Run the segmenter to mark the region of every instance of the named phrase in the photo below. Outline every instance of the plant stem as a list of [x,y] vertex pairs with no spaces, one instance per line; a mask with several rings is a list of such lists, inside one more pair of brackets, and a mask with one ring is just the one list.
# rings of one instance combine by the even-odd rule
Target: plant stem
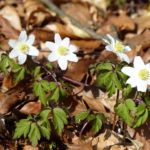
[[[116,121],[117,116],[115,112],[113,124],[113,131],[115,129]],[[118,102],[117,102],[119,98],[119,90],[117,89],[116,102],[116,106]]]
[[75,19],[68,15],[62,10],[55,5],[51,0],[41,0],[41,2],[42,2],[46,5],[53,11],[58,15],[63,18],[66,18],[67,17],[73,25],[74,25],[87,33],[93,38],[98,40],[102,40],[103,39],[103,35],[102,37],[101,35],[86,27],[82,25]]
[[65,76],[62,76],[61,78],[72,83],[80,86],[85,86],[83,87],[87,86],[86,87],[90,85],[83,83],[82,83],[75,80],[69,78]]

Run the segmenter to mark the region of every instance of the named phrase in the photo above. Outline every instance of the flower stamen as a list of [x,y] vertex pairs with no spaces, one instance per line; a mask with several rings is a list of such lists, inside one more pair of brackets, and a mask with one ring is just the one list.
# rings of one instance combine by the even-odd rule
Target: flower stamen
[[146,69],[141,69],[138,74],[139,78],[142,80],[147,80],[149,78],[149,74],[150,75],[148,70]]
[[119,41],[118,40],[114,46],[116,52],[123,52],[124,48],[124,46],[122,42]]
[[19,47],[19,48],[22,53],[26,53],[27,52],[29,48],[27,44],[21,44]]
[[58,47],[58,53],[63,56],[64,56],[68,54],[68,50],[65,46],[62,46]]

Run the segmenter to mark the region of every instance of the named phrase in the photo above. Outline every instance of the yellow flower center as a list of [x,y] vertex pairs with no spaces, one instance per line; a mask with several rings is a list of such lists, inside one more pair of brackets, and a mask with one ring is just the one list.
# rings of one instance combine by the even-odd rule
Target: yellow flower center
[[58,47],[58,52],[59,54],[64,56],[68,54],[68,50],[65,46],[62,46]]
[[118,40],[114,46],[116,52],[123,52],[124,48],[124,44],[123,46],[122,42],[119,41]]
[[29,48],[27,44],[21,44],[19,48],[21,52],[26,53],[27,52]]
[[141,69],[138,74],[138,75],[141,80],[147,80],[149,77],[149,71],[146,69]]

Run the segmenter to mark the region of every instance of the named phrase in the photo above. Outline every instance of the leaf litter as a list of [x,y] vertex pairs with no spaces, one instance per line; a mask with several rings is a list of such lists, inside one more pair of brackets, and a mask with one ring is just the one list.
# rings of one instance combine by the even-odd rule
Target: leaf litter
[[[65,75],[69,79],[77,81],[73,83],[72,88],[67,90],[70,92],[69,98],[64,101],[64,105],[70,110],[72,116],[84,111],[90,110],[97,113],[105,113],[111,126],[112,125],[115,117],[114,111],[115,101],[115,97],[109,98],[106,92],[96,87],[92,87],[93,81],[96,78],[88,70],[91,64],[109,59],[110,58],[117,58],[110,52],[104,51],[104,46],[103,42],[97,39],[96,34],[100,33],[103,35],[109,33],[115,36],[118,35],[125,43],[130,45],[133,50],[134,51],[127,53],[131,61],[135,55],[141,55],[146,63],[149,61],[150,38],[149,12],[145,10],[148,4],[147,3],[133,2],[133,6],[127,1],[125,7],[120,5],[108,4],[106,0],[80,0],[72,0],[54,1],[57,6],[73,18],[83,26],[89,28],[95,32],[94,36],[91,35],[75,25],[67,18],[57,15],[41,2],[34,0],[17,1],[15,0],[2,0],[0,3],[0,35],[1,51],[9,51],[7,43],[9,39],[17,39],[20,31],[25,28],[29,33],[33,33],[37,40],[35,44],[40,50],[40,55],[36,61],[43,63],[45,63],[45,41],[52,41],[55,33],[59,33],[63,37],[71,37],[71,42],[78,46],[80,50],[78,54],[80,59],[79,63],[70,63]],[[25,150],[34,150],[43,149],[43,144],[48,145],[50,144],[43,139],[37,147],[32,147],[27,140],[14,140],[7,135],[12,136],[14,124],[13,120],[17,120],[18,118],[27,114],[36,114],[40,112],[43,106],[36,97],[32,94],[32,90],[28,83],[13,84],[12,77],[0,77],[1,86],[0,97],[0,120],[4,119],[3,126],[11,122],[12,128],[6,125],[5,130],[7,130],[8,134],[3,136],[0,134],[0,149],[17,149],[21,146]],[[122,145],[119,137],[123,135],[122,127],[117,126],[115,130],[110,130],[111,127],[104,126],[101,132],[94,136],[94,135],[88,126],[84,128],[81,135],[82,127],[75,127],[71,124],[65,126],[66,133],[64,130],[62,137],[58,137],[54,132],[54,138],[60,145],[66,145],[69,150],[78,150],[82,149],[87,150],[107,150],[149,150],[149,141],[150,137],[146,134],[148,126],[148,123],[139,128],[130,130],[128,126],[127,129],[130,135],[136,134],[132,138],[124,139],[127,141]],[[81,86],[81,82],[85,85],[89,85],[89,88]],[[0,125],[0,132],[3,128]],[[140,4],[143,7],[139,9]],[[62,146],[58,146],[60,150]],[[145,12],[144,15],[140,12]],[[27,82],[31,82],[29,79]],[[67,139],[64,138],[66,135]]]

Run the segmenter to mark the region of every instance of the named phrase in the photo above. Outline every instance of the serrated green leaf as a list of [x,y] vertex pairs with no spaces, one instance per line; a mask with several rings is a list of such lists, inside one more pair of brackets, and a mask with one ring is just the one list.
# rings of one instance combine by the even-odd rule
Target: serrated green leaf
[[49,90],[52,91],[57,88],[58,84],[57,86],[57,83],[53,82],[50,82],[49,85]]
[[128,109],[135,112],[136,110],[136,106],[135,102],[131,99],[127,99],[125,102],[126,106],[127,104]]
[[148,118],[148,109],[145,109],[145,112],[139,116],[135,119],[135,124],[134,122],[133,128],[139,127],[140,126],[145,123]]
[[41,84],[41,82],[34,82],[33,85],[33,90],[36,96],[39,96],[40,101],[45,105],[46,105],[46,95],[44,90]]
[[53,100],[58,101],[60,96],[60,95],[59,91],[60,93],[58,86],[53,92],[50,97],[50,100]]
[[39,129],[36,124],[37,123],[33,123],[32,122],[30,131],[28,135],[30,141],[32,145],[32,146],[36,146],[38,144],[38,140],[40,140],[41,136]]
[[15,82],[18,82],[24,79],[25,75],[25,69],[26,68],[22,67],[19,72],[15,75]]
[[45,80],[43,80],[40,82],[43,89],[43,90],[48,92],[49,90],[50,92],[49,87],[49,82]]
[[123,93],[123,97],[126,97],[130,95],[133,90],[133,89],[130,84],[127,86],[128,87],[124,89]]
[[111,79],[109,77],[111,76],[112,72],[104,72],[106,73],[102,73],[98,75],[97,80],[97,84],[98,86],[107,85],[108,78]]
[[113,69],[111,63],[108,63],[107,62],[99,64],[96,68],[96,70],[112,70]]
[[75,122],[77,123],[87,118],[90,112],[89,109],[88,111],[82,112],[81,112],[75,116]]
[[43,126],[40,126],[40,130],[43,136],[44,137],[49,140],[50,138],[50,130],[47,128]]
[[34,71],[33,76],[35,77],[40,74],[41,67],[39,66],[37,66]]
[[139,104],[137,109],[136,116],[140,116],[141,115],[145,112],[146,108],[146,105],[144,104]]
[[127,104],[119,104],[116,108],[115,106],[115,111],[117,115],[121,117],[129,126],[132,126],[132,121],[133,119],[129,112],[129,110],[127,106],[125,105]]
[[42,111],[39,116],[44,120],[48,120],[49,113],[52,112],[48,109],[43,111]]
[[117,88],[117,89],[122,90],[122,86],[121,83],[118,78],[116,74],[117,73],[113,73],[113,76],[112,77],[115,84]]
[[59,108],[54,108],[53,111],[53,123],[56,130],[59,136],[60,135],[62,134],[62,130],[63,130],[65,123],[66,125],[68,121],[67,120],[67,116],[63,109]]
[[4,55],[1,56],[0,68],[4,73],[5,76],[8,75],[7,67],[8,65],[7,57]]
[[15,133],[13,137],[15,139],[16,138],[20,138],[23,134],[24,138],[27,137],[27,133],[28,134],[30,129],[31,123],[30,121],[26,119],[23,119],[19,121],[16,125]]
[[92,114],[90,115],[88,115],[87,120],[91,121],[95,119],[96,117],[96,115]]
[[96,118],[92,123],[92,129],[94,132],[95,133],[96,133],[100,130],[102,126],[102,122],[101,119],[100,119],[96,117]]

